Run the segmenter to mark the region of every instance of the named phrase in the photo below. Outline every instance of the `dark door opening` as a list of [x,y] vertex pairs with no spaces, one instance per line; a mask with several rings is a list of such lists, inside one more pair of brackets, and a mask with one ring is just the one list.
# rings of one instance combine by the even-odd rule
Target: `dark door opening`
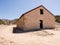
[[40,20],[40,29],[43,29],[43,22],[44,21]]

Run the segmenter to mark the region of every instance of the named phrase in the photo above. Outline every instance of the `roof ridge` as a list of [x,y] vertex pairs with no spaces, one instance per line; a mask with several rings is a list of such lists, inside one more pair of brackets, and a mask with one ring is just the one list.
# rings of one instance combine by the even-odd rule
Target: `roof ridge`
[[20,16],[18,20],[23,16],[28,13],[40,7],[42,7],[48,11],[48,12],[54,16],[51,12],[42,5],[39,6],[28,11],[24,13]]

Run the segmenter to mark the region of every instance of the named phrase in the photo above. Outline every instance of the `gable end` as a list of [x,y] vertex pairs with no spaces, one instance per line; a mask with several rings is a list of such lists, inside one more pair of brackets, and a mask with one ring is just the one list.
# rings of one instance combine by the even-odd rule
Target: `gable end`
[[40,7],[42,7],[46,10],[53,16],[55,17],[53,14],[42,5],[41,5],[37,7],[21,15],[17,21],[20,19],[26,14]]

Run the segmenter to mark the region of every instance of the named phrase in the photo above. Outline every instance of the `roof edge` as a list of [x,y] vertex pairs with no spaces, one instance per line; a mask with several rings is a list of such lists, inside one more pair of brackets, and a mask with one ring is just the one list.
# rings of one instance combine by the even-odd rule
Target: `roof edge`
[[51,14],[55,17],[53,13],[52,13],[46,8],[42,5],[39,6],[28,11],[22,14],[17,21],[26,14],[40,7],[43,7],[45,9]]

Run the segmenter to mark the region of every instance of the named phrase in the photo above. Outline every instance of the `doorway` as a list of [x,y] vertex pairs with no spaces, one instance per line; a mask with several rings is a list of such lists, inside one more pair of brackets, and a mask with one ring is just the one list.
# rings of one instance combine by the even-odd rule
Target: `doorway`
[[43,20],[40,20],[40,29],[43,29]]

